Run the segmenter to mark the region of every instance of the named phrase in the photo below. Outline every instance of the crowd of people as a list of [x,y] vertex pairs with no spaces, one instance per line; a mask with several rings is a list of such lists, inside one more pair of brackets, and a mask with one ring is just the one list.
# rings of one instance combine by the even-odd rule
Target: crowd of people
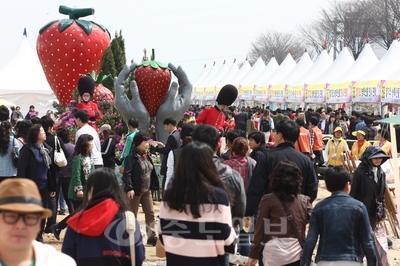
[[[350,118],[342,108],[335,111],[330,108],[286,110],[262,108],[238,108],[231,105],[236,98],[229,95],[233,88],[225,85],[218,98],[216,106],[203,108],[193,105],[188,109],[195,114],[194,120],[177,129],[178,121],[168,116],[162,123],[169,136],[165,143],[151,139],[148,133],[139,130],[139,120],[133,117],[127,121],[129,131],[121,157],[117,158],[115,151],[116,142],[110,125],[95,124],[100,115],[96,110],[91,113],[83,107],[75,113],[77,130],[74,143],[70,143],[68,127],[61,126],[54,130],[54,120],[48,115],[39,118],[35,115],[19,116],[19,106],[10,114],[8,107],[0,106],[0,216],[0,265],[14,265],[17,259],[13,254],[29,265],[52,265],[56,262],[65,265],[129,265],[133,258],[138,266],[145,260],[144,243],[165,250],[167,265],[299,265],[310,265],[313,252],[318,240],[319,244],[315,260],[318,265],[362,265],[364,255],[369,265],[375,265],[378,259],[373,233],[377,223],[386,216],[381,210],[385,205],[384,193],[386,184],[385,173],[380,166],[396,152],[391,150],[390,137],[387,125],[377,123],[378,117],[353,111]],[[62,254],[55,255],[45,263],[40,264],[42,253],[57,253],[43,243],[43,233],[49,233],[60,241],[63,230]],[[312,206],[318,192],[318,180],[316,167],[328,167],[324,177],[327,188],[333,195]],[[127,220],[130,212],[137,216],[139,207],[144,211],[147,242],[143,242],[138,220],[132,221],[135,229],[130,235]],[[353,155],[361,162],[353,174],[342,168],[341,154]],[[162,189],[162,198],[159,213],[155,212],[152,192]],[[162,155],[161,170],[158,175],[149,151]],[[57,223],[57,215],[64,214],[60,205],[64,200],[69,212]],[[90,91],[82,91],[83,103],[90,106]],[[65,157],[65,164],[61,167],[56,158],[61,152]],[[118,181],[116,171],[122,173],[122,186]],[[323,138],[328,135],[329,140],[325,143]],[[161,223],[156,225],[157,215]],[[308,235],[305,227],[309,222]]]

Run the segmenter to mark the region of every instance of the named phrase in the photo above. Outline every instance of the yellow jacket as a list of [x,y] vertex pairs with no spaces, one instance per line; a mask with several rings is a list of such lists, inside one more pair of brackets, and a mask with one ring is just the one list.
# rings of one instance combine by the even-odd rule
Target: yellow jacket
[[340,157],[344,152],[349,150],[347,145],[347,141],[346,140],[342,138],[338,141],[336,139],[336,142],[333,138],[329,140],[328,141],[326,147],[328,162],[329,165],[334,166],[339,166],[343,165]]
[[358,147],[358,141],[357,141],[353,143],[351,151],[352,155],[356,157],[357,160],[359,160],[361,156],[365,151],[366,148],[372,145],[371,144],[369,141],[365,141],[365,142],[362,146],[359,152]]
[[391,153],[391,141],[390,143],[387,139],[384,144],[381,146],[379,141],[375,141],[373,144],[373,145],[380,146],[385,153],[390,156],[391,156],[390,151]]

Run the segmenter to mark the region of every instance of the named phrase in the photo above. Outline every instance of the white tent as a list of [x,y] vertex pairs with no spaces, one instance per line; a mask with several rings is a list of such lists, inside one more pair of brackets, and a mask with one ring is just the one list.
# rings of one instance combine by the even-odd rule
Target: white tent
[[222,79],[217,82],[216,87],[219,88],[220,88],[225,85],[229,83],[232,78],[239,72],[239,69],[236,63],[236,59],[235,59],[232,65],[226,74]]
[[347,47],[344,47],[340,53],[339,54],[337,58],[327,70],[318,77],[311,82],[311,84],[324,84],[329,83],[329,84],[337,78],[345,73],[354,63],[354,58]]
[[239,81],[250,71],[251,67],[249,63],[246,58],[246,60],[242,66],[237,74],[229,81],[227,82],[233,85],[237,86]]
[[208,72],[206,64],[205,64],[203,69],[201,73],[193,84],[193,87],[196,87],[208,74]]
[[309,84],[310,82],[327,70],[332,63],[332,59],[331,58],[326,51],[327,50],[323,50],[313,65],[304,75],[297,79],[297,80],[293,81],[291,85],[303,85],[307,83]]
[[376,56],[369,43],[367,43],[364,47],[362,51],[359,55],[355,63],[342,75],[334,80],[334,83],[346,82],[358,80],[359,78],[373,68],[379,61]]
[[269,61],[267,65],[257,78],[254,79],[253,83],[256,84],[261,84],[264,80],[268,78],[278,69],[279,65],[275,57],[273,56]]
[[52,106],[53,101],[57,101],[47,81],[37,55],[30,46],[27,39],[26,33],[25,31],[20,45],[15,55],[4,67],[0,69],[0,77],[1,81],[0,96],[4,99],[14,103],[21,107],[21,112],[25,115],[29,110],[30,105],[35,105],[35,110],[39,112],[39,116],[45,115],[46,111],[55,109]]
[[196,85],[195,88],[203,88],[208,86],[209,84],[209,80],[210,82],[217,73],[218,72],[215,66],[215,61],[212,67],[205,78]]
[[297,80],[299,78],[305,74],[313,65],[313,63],[307,51],[305,51],[303,55],[294,69],[284,78],[278,82],[276,83],[279,85],[291,85],[293,81]]
[[224,59],[224,62],[220,69],[218,71],[216,75],[207,83],[207,87],[215,87],[219,80],[220,80],[228,73],[228,69],[226,65],[226,61]]
[[284,60],[274,73],[259,84],[255,84],[258,85],[262,86],[269,85],[276,85],[278,81],[282,80],[284,78],[296,67],[296,63],[290,53],[288,53],[288,54]]
[[386,79],[399,68],[400,50],[400,45],[397,39],[392,42],[392,43],[389,49],[378,63],[369,71],[358,79],[356,81],[365,81],[382,80]]
[[260,56],[256,62],[255,62],[250,70],[241,80],[236,83],[241,86],[245,86],[254,85],[254,83],[253,82],[256,77],[258,77],[265,68],[266,67],[261,57]]

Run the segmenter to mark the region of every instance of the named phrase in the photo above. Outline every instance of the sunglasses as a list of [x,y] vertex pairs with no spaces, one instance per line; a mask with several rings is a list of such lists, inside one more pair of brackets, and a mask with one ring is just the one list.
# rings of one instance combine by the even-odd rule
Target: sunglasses
[[21,216],[24,222],[26,224],[24,225],[31,226],[37,225],[40,220],[41,216],[41,214],[39,213],[19,213],[13,212],[4,211],[0,212],[2,214],[4,222],[11,225],[17,223]]

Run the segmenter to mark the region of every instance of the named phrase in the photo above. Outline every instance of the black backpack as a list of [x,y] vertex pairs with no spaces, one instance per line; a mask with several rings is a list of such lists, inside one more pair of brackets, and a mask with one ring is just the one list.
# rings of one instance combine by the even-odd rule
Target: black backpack
[[270,132],[271,128],[270,121],[262,119],[261,122],[260,127],[260,131],[265,132]]

